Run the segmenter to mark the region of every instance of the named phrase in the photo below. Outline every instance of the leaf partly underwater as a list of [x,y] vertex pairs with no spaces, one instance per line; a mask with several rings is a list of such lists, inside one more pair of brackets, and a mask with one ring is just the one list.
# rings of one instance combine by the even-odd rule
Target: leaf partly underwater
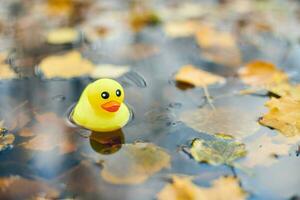
[[234,139],[227,136],[225,137],[222,135],[217,135],[211,140],[206,140],[198,138],[193,141],[192,143],[192,147],[190,148],[190,152],[192,156],[196,161],[201,162],[205,162],[212,165],[220,165],[225,164],[231,166],[235,165],[234,164],[233,162],[238,159],[244,157],[247,153],[246,148],[244,144],[236,141]]
[[153,144],[149,143],[135,143],[133,144],[124,144],[120,150],[114,154],[108,156],[104,158],[103,166],[103,170],[101,172],[101,176],[107,181],[114,184],[138,184],[146,181],[149,177],[162,169],[170,166],[170,155],[163,149]]
[[216,180],[214,180],[211,187],[200,187],[196,185],[192,182],[190,178],[174,176],[172,183],[167,185],[157,194],[158,200],[242,200],[247,198],[247,193],[240,187],[237,179],[231,176],[227,177],[222,177]]

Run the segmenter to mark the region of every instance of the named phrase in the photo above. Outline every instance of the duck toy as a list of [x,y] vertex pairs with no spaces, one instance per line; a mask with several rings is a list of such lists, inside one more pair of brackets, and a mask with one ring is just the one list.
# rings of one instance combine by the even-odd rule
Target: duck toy
[[130,111],[124,102],[124,90],[122,86],[116,81],[111,79],[99,79],[89,84],[84,90],[82,94],[71,115],[73,121],[78,125],[93,131],[100,132],[111,132],[119,129],[126,125],[130,118]]

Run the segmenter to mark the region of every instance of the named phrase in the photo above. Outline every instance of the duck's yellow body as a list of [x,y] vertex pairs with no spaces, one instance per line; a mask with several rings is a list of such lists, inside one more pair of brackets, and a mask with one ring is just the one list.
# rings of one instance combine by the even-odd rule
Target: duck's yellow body
[[111,79],[100,79],[88,85],[84,90],[79,100],[72,113],[72,120],[77,124],[85,128],[89,129],[93,131],[102,132],[109,132],[117,130],[121,128],[126,125],[130,118],[130,112],[127,106],[123,103],[124,97],[124,91],[121,85],[117,82]]

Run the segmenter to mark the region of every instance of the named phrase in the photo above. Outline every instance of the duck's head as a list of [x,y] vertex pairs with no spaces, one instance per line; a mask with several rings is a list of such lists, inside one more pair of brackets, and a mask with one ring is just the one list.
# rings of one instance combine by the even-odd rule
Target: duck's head
[[87,90],[87,94],[88,100],[91,105],[95,111],[100,112],[114,113],[118,111],[124,99],[124,92],[123,88],[117,81],[110,79],[100,79],[88,85]]

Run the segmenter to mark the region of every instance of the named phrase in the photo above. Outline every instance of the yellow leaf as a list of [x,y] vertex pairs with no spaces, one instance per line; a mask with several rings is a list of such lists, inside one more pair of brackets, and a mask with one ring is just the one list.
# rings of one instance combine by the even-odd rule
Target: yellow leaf
[[163,190],[159,192],[157,196],[159,200],[241,200],[246,199],[247,193],[241,189],[238,182],[236,178],[232,177],[222,177],[214,181],[211,187],[207,188],[198,186],[191,182],[190,178],[173,176],[173,183],[166,185]]
[[280,131],[284,135],[289,137],[293,136],[300,135],[300,100],[296,100],[289,97],[283,97],[278,99],[274,98],[273,98],[266,103],[266,106],[269,108],[269,112],[262,117],[259,122],[263,125],[274,128]]
[[63,44],[72,43],[79,39],[79,34],[77,30],[71,28],[65,27],[66,28],[61,28],[50,31],[47,35],[47,42],[51,44],[56,44],[54,45]]
[[56,15],[61,14],[70,15],[73,11],[74,7],[73,6],[73,0],[47,0],[47,10],[50,15]]
[[101,176],[107,181],[114,184],[137,184],[141,183],[145,181],[152,175],[164,168],[169,167],[170,163],[170,156],[161,148],[153,144],[147,143],[136,143],[134,144],[127,144],[123,145],[121,149],[116,153],[111,155],[104,159],[103,168],[101,172]]
[[288,80],[288,76],[282,71],[278,69],[277,68],[276,66],[271,63],[263,61],[257,60],[249,63],[239,70],[239,76],[245,84],[252,86],[256,86],[265,87],[272,85],[278,84],[284,82]]
[[279,84],[272,86],[266,89],[272,93],[277,95],[281,97],[287,97],[287,96],[296,100],[300,100],[300,85],[292,85],[288,83],[283,83]]
[[175,76],[175,80],[179,82],[182,82],[190,84],[195,86],[202,87],[207,86],[212,84],[221,83],[219,84],[225,83],[225,78],[222,77],[202,70],[191,65],[187,65],[185,66],[184,66],[179,70]]
[[50,56],[43,59],[39,65],[39,66],[46,78],[51,78],[58,77],[67,78],[76,77],[84,75],[89,75],[94,70],[94,66],[93,63],[88,60],[84,59],[79,52],[75,51],[71,51],[63,55],[54,56]]

